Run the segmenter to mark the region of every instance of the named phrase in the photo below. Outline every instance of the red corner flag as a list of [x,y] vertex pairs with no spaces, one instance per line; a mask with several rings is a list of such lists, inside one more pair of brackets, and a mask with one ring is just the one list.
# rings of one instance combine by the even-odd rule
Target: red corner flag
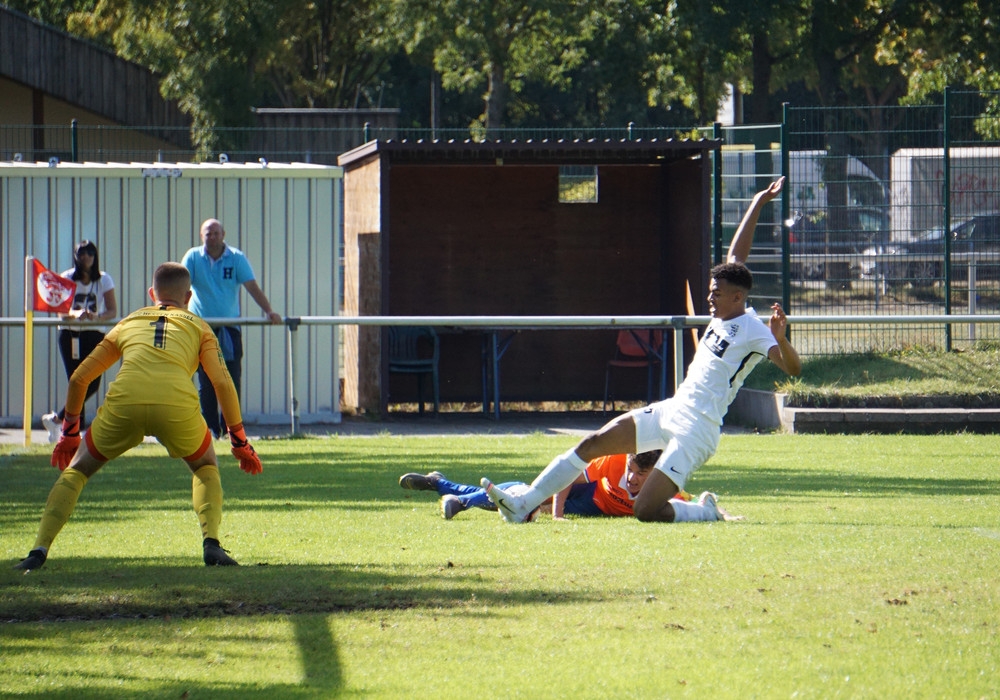
[[33,302],[32,310],[53,313],[65,313],[71,311],[76,289],[76,285],[74,281],[66,279],[44,267],[37,259],[32,259],[33,270],[32,275]]

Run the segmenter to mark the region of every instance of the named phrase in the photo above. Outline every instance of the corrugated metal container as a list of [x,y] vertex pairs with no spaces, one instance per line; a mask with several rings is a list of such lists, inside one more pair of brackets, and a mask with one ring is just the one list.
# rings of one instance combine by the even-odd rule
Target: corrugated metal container
[[[72,266],[72,249],[84,238],[97,243],[101,268],[114,278],[120,316],[147,304],[151,273],[161,261],[180,260],[188,248],[200,244],[199,229],[204,218],[219,218],[227,231],[226,242],[247,254],[260,285],[277,312],[284,316],[335,316],[341,311],[342,168],[306,164],[70,163],[0,163],[0,315],[9,320],[24,316],[24,258],[31,254],[57,273]],[[302,423],[340,421],[339,329],[332,326],[305,326],[296,331],[292,345],[285,326],[251,325],[244,328],[242,404],[247,423],[286,423],[292,415],[288,368],[294,358],[296,410]],[[68,381],[58,352],[55,326],[35,326],[32,420],[63,403]],[[0,327],[0,425],[21,425],[23,418],[24,325],[11,322]],[[241,316],[255,319],[263,316],[251,296],[241,292]],[[115,367],[106,374],[100,397],[117,372]],[[85,410],[93,416],[93,398]]]

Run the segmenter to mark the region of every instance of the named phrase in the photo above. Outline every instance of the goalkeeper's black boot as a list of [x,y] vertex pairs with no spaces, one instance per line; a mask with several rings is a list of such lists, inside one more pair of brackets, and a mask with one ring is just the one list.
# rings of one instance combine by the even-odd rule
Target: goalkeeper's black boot
[[15,564],[13,568],[18,570],[22,570],[26,572],[41,568],[45,562],[47,557],[46,551],[40,548],[31,550],[26,558],[22,559],[19,563]]
[[204,562],[206,566],[237,566],[238,562],[229,556],[226,550],[222,548],[218,540],[211,538],[205,538],[203,542],[204,557]]

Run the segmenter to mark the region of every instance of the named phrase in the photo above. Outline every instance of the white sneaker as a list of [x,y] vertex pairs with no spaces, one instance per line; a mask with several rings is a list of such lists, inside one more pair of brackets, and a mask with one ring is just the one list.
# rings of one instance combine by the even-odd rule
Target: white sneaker
[[48,442],[52,444],[57,443],[61,435],[61,424],[59,421],[57,413],[48,413],[42,415],[41,420],[43,425],[48,433]]
[[717,503],[717,495],[707,490],[699,495],[697,503],[701,506],[706,508],[713,513],[715,517],[710,520],[722,520]]
[[523,497],[514,495],[497,487],[488,478],[482,478],[481,485],[486,491],[488,498],[496,505],[501,516],[509,523],[521,523],[528,522],[531,511],[526,507]]

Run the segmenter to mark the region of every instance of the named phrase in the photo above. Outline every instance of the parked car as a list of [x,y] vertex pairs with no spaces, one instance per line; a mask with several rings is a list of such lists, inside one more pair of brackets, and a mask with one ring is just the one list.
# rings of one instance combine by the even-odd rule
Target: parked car
[[863,271],[861,254],[867,249],[883,249],[889,234],[889,224],[887,212],[883,209],[870,207],[849,207],[844,212],[844,225],[838,228],[831,228],[826,218],[807,215],[798,217],[790,227],[789,240],[789,252],[792,257],[791,278],[809,280],[826,279],[826,260],[821,256],[833,254],[853,256],[843,262],[848,265],[848,277],[857,278]]
[[[910,241],[894,244],[885,248],[881,259],[876,258],[872,270],[875,275],[884,271],[885,278],[891,283],[902,284],[908,282],[914,286],[927,286],[942,278],[945,250],[943,229],[937,228],[920,232]],[[1000,279],[1000,211],[977,215],[953,225],[951,232],[952,278],[964,279],[968,276],[970,264],[974,264],[977,279]],[[871,256],[876,253],[875,247],[864,251]]]

